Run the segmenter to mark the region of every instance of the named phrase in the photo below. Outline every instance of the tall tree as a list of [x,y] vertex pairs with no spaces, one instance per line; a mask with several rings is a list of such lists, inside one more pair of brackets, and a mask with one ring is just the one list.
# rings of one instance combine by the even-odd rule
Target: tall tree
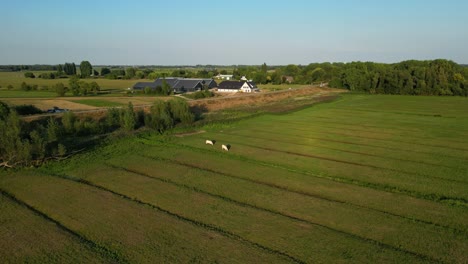
[[88,61],[82,61],[80,64],[81,77],[84,78],[86,78],[90,76],[93,72],[92,66],[90,62]]

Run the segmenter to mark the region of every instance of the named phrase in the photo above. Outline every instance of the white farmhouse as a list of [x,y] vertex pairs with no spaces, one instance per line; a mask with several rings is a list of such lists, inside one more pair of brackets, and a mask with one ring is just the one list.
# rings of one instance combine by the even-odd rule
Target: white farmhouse
[[218,92],[233,92],[231,93],[238,92],[246,92],[244,93],[258,92],[259,90],[254,82],[244,81],[223,81],[225,82],[221,82],[218,86]]

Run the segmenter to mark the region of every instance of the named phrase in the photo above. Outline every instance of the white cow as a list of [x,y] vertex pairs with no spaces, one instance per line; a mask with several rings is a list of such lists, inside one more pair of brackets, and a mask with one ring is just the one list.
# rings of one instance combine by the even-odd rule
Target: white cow
[[213,140],[207,140],[205,141],[207,145],[214,145],[214,144]]
[[229,151],[229,146],[228,145],[224,145],[223,143],[222,148],[222,150]]

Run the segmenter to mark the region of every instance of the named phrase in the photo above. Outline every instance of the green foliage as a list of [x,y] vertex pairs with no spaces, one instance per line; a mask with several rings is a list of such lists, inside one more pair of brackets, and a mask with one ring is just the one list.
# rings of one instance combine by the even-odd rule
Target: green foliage
[[47,123],[47,142],[49,143],[53,142],[58,141],[60,133],[60,129],[59,125],[56,120],[52,117],[50,117]]
[[76,96],[80,94],[80,85],[78,76],[74,75],[76,76],[72,76],[69,80],[69,86],[71,90],[73,95]]
[[82,61],[80,64],[81,77],[84,78],[88,78],[93,72],[92,66],[90,62],[88,61]]
[[123,113],[123,114],[121,122],[121,127],[125,129],[127,131],[132,131],[136,126],[136,118],[135,113],[133,108],[133,104],[130,102],[129,102],[127,107]]
[[65,96],[67,89],[64,85],[64,84],[60,82],[60,83],[55,84],[54,89],[58,96],[61,97]]
[[105,76],[111,73],[110,69],[105,67],[103,67],[102,69],[101,67],[101,71],[100,75],[102,76]]
[[125,73],[126,78],[131,79],[135,77],[136,73],[136,69],[132,67],[126,69],[126,75]]
[[55,79],[56,77],[56,73],[51,72],[47,72],[45,73],[41,73],[39,76],[39,78],[46,79]]
[[200,91],[188,94],[184,94],[185,97],[193,99],[198,99],[209,98],[214,96],[214,93],[210,91],[206,90],[202,90],[204,91]]
[[150,113],[145,116],[145,125],[150,128],[154,129],[160,133],[162,133],[166,130],[172,127],[173,123],[168,103],[162,100],[156,100],[153,104],[150,109]]
[[10,83],[7,87],[8,90],[12,90],[14,88]]
[[13,109],[20,115],[30,115],[39,114],[43,113],[43,111],[33,105],[18,105],[13,107]]
[[76,118],[75,114],[73,112],[69,111],[70,112],[65,112],[62,117],[62,123],[63,129],[66,134],[73,134],[75,130],[74,127],[74,125]]
[[35,76],[33,72],[25,72],[24,75],[25,78],[35,78]]
[[0,120],[5,120],[5,119],[8,115],[10,112],[10,107],[5,103],[1,101],[0,102]]
[[76,73],[76,67],[75,63],[65,63],[63,67],[63,72],[64,70],[65,74],[70,75],[76,75],[77,71]]

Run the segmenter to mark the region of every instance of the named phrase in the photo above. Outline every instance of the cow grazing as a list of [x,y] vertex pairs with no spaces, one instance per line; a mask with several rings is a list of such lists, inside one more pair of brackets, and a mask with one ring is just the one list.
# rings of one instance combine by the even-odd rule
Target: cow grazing
[[207,140],[204,142],[208,145],[214,145],[215,143],[215,141],[213,140]]
[[229,144],[225,145],[223,144],[222,146],[222,150],[229,151],[229,150],[231,146]]

